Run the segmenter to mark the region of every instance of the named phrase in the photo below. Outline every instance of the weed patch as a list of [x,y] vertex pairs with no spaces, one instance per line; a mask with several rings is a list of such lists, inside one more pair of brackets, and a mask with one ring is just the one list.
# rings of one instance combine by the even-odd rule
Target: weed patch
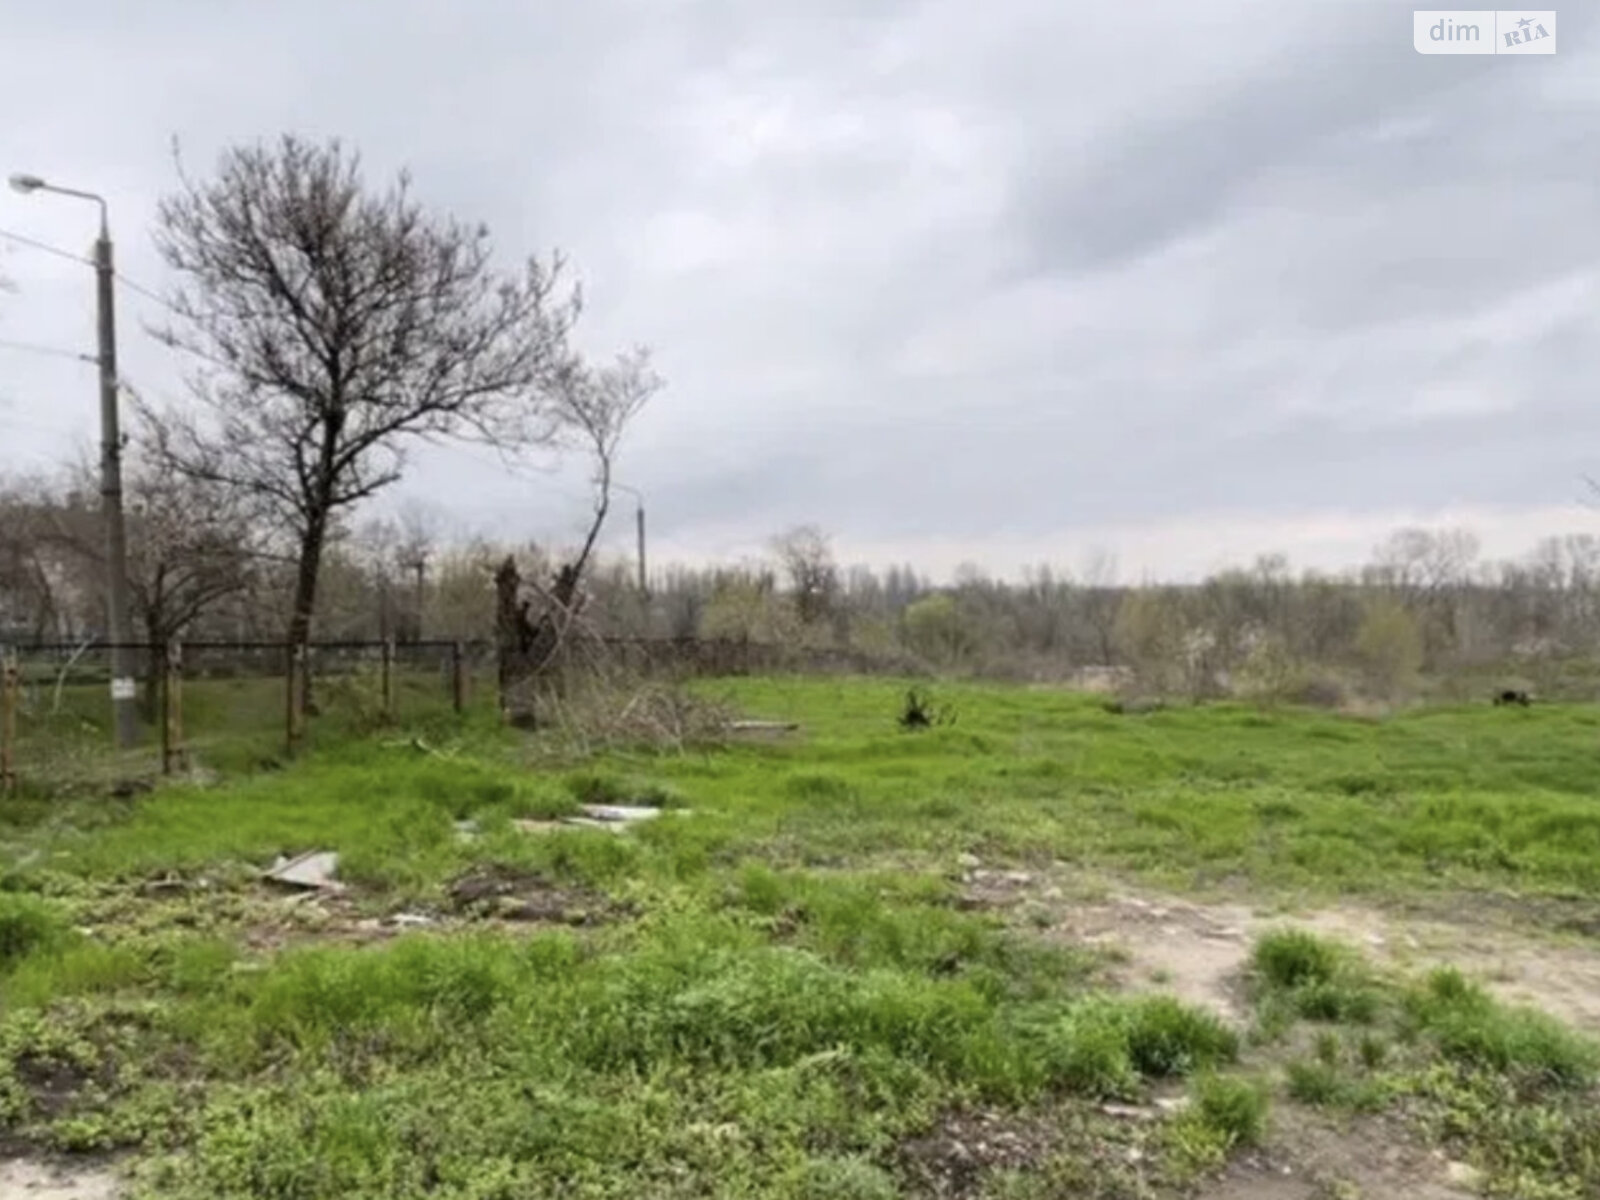
[[1526,1078],[1560,1088],[1581,1089],[1593,1084],[1600,1061],[1600,1048],[1541,1013],[1529,1009],[1504,1007],[1492,1001],[1482,989],[1466,980],[1452,968],[1433,972],[1421,986],[1411,989],[1403,999],[1409,1030],[1429,1036],[1446,1057],[1466,1067]]
[[1260,1084],[1243,1078],[1208,1073],[1197,1078],[1190,1088],[1190,1104],[1168,1127],[1167,1136],[1173,1153],[1180,1167],[1195,1173],[1211,1169],[1221,1164],[1233,1149],[1257,1145],[1265,1135],[1269,1106],[1268,1094]]
[[[904,736],[893,720],[904,682],[748,679],[715,685],[733,706],[804,726],[805,738],[578,754],[572,744],[441,719],[426,741],[350,739],[324,720],[305,757],[208,787],[167,784],[132,799],[9,809],[0,863],[0,1140],[62,1150],[134,1149],[143,1193],[186,1200],[280,1197],[766,1197],[875,1200],[908,1192],[1002,1200],[1159,1193],[1262,1139],[1268,1088],[1238,1076],[1239,1035],[1222,1020],[1173,1000],[1098,992],[1105,952],[1061,947],[992,909],[1033,896],[1049,862],[1158,882],[1304,893],[1477,889],[1580,896],[1599,888],[1590,715],[1552,704],[1506,722],[1478,709],[1363,720],[1283,709],[1264,717],[1232,706],[1174,707],[1136,721],[1106,715],[1093,698],[950,683],[939,690],[962,721]],[[1394,984],[1341,945],[1288,929],[1261,939],[1248,963],[1258,1028],[1279,1038],[1249,1055],[1288,1100],[1346,1111],[1385,1107],[1483,1170],[1491,1192],[1564,1200],[1600,1194],[1592,1047],[1542,1017],[1497,1005],[1459,975]],[[274,857],[311,849],[337,852],[344,894],[293,902],[256,882]],[[582,802],[693,809],[619,834],[575,827],[529,833],[515,821],[570,816]],[[1186,1079],[1188,1107],[1167,1117],[1150,1093]],[[952,871],[970,853],[996,869]],[[1142,1119],[1107,1118],[1111,1101]]]
[[1347,948],[1304,931],[1291,929],[1269,933],[1257,940],[1250,959],[1257,1003],[1266,1011],[1268,1023],[1280,1023],[1285,1014],[1308,1020],[1333,1023],[1371,1024],[1378,1019],[1382,997],[1359,958]]
[[30,954],[59,944],[65,940],[67,925],[59,908],[35,897],[0,891],[0,972],[4,972]]
[[448,885],[447,894],[456,911],[476,918],[580,926],[597,924],[622,914],[624,910],[601,893],[584,887],[559,885],[535,872],[499,864],[488,864],[465,873]]

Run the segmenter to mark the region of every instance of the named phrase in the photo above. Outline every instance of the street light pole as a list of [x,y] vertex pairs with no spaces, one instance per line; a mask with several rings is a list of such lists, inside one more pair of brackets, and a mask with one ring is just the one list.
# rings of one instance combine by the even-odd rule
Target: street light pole
[[636,502],[636,519],[638,558],[638,584],[641,595],[648,598],[648,589],[645,547],[646,542],[645,523],[645,515],[642,500]]
[[97,279],[97,327],[101,431],[101,491],[107,553],[107,613],[111,651],[111,693],[117,747],[133,747],[138,737],[137,687],[132,664],[128,611],[127,556],[121,473],[122,444],[119,426],[114,307],[114,263],[106,201],[97,194],[52,185],[33,175],[12,175],[10,185],[19,192],[47,191],[95,202],[100,207],[100,228],[92,256]]
[[637,586],[642,597],[648,598],[648,588],[646,564],[646,547],[645,514],[642,494],[636,489],[613,481],[613,486],[634,496],[636,503],[637,558]]

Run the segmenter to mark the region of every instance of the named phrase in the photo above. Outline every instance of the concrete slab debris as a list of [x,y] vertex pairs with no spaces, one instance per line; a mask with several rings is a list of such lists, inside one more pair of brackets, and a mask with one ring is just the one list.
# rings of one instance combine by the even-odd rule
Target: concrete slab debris
[[582,806],[583,815],[595,821],[628,823],[658,818],[663,810],[658,808],[641,806],[587,804]]
[[[571,828],[586,828],[622,834],[642,822],[658,819],[665,811],[659,808],[636,805],[619,805],[585,804],[580,807],[579,814],[552,820],[514,820],[511,825],[519,832],[529,834],[545,834]],[[671,810],[675,816],[688,815],[688,810]]]
[[565,825],[559,820],[516,819],[511,822],[513,828],[523,834],[543,834],[558,831]]
[[298,888],[319,891],[339,892],[344,890],[344,885],[336,879],[339,857],[336,852],[322,851],[311,851],[292,858],[280,857],[265,874],[269,880]]
[[603,821],[585,816],[565,818],[559,823],[561,827],[570,828],[581,828],[596,829],[613,833],[623,833],[629,827],[628,823],[609,821]]

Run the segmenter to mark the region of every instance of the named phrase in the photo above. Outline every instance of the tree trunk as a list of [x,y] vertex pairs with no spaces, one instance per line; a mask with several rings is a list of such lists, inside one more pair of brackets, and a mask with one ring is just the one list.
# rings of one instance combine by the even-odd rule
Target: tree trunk
[[325,510],[310,516],[301,537],[293,607],[287,634],[291,655],[296,648],[302,650],[301,703],[303,712],[314,715],[312,691],[312,674],[308,648],[311,632],[320,572],[320,562],[326,536],[327,514]]
[[539,725],[538,702],[541,688],[559,689],[562,669],[561,654],[565,619],[576,603],[581,570],[574,564],[561,566],[551,592],[553,603],[535,619],[530,616],[531,603],[520,596],[521,579],[513,559],[508,556],[496,573],[498,673],[502,712],[510,723],[521,728],[535,728]]
[[145,637],[148,644],[146,652],[146,679],[141,704],[143,718],[148,722],[156,721],[158,711],[158,703],[165,667],[165,639],[162,634],[160,617],[157,612],[146,613],[145,628]]
[[537,716],[532,684],[538,662],[535,656],[536,632],[528,616],[528,602],[519,597],[521,579],[513,558],[508,556],[495,574],[497,601],[496,631],[498,688],[502,713],[508,722],[520,728],[537,727]]
[[166,570],[164,565],[157,565],[153,583],[146,596],[144,619],[145,640],[148,644],[146,652],[146,681],[141,703],[142,715],[146,721],[154,721],[157,715],[159,692],[164,671],[166,600]]

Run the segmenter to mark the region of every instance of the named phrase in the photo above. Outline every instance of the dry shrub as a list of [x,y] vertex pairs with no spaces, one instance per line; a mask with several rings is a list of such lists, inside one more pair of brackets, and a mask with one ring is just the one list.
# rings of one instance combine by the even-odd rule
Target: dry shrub
[[1272,705],[1287,699],[1302,680],[1302,672],[1286,640],[1279,635],[1267,633],[1254,640],[1232,678],[1233,690],[1239,695],[1261,704]]
[[724,704],[691,693],[680,679],[654,680],[620,670],[588,674],[581,678],[568,677],[560,691],[547,693],[539,707],[544,727],[581,754],[608,748],[646,748],[679,752],[691,747],[720,745],[726,740],[733,714]]
[[1291,703],[1308,707],[1339,709],[1345,707],[1350,701],[1348,689],[1340,680],[1330,675],[1311,673],[1301,678],[1287,695]]

